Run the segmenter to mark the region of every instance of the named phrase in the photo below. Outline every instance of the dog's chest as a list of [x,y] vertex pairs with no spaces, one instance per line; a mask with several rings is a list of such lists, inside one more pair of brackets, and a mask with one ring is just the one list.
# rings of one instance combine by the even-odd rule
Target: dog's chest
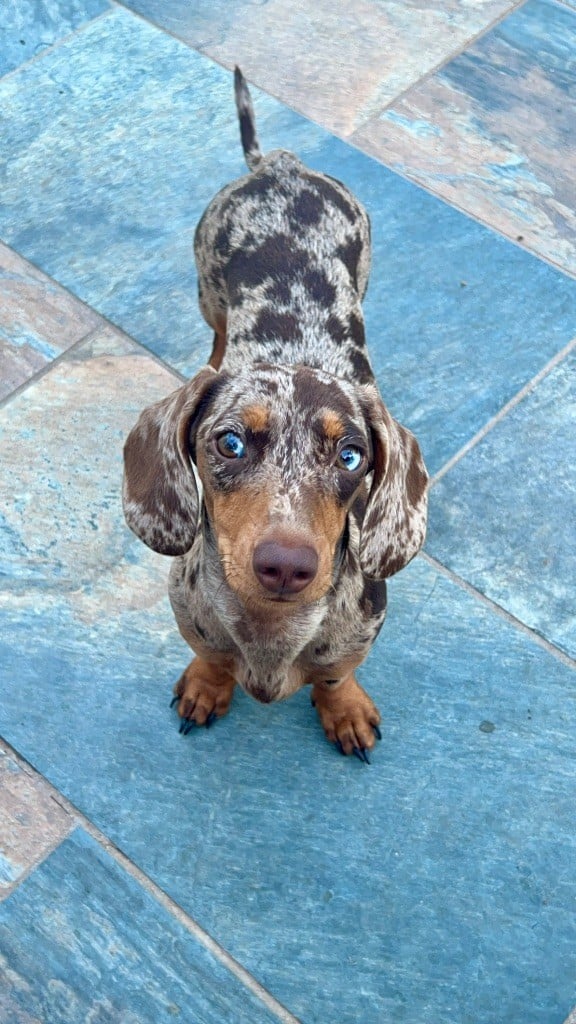
[[264,703],[283,700],[314,679],[340,677],[346,664],[365,656],[384,619],[385,607],[377,608],[363,600],[363,582],[359,575],[344,576],[332,598],[281,613],[271,611],[268,617],[252,615],[226,585],[215,579],[212,572],[192,572],[186,558],[175,561],[170,580],[170,597],[181,633],[196,653],[202,656],[203,648],[233,660],[235,680],[249,694]]

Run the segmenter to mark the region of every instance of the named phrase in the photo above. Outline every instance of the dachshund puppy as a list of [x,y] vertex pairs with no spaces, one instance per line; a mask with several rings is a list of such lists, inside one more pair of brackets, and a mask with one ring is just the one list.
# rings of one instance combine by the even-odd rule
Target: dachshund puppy
[[206,209],[194,236],[201,311],[215,334],[209,365],[169,397],[145,410],[125,443],[124,511],[129,526],[151,549],[174,558],[168,591],[180,632],[196,655],[174,688],[183,733],[227,713],[236,683],[262,703],[284,699],[308,683],[326,736],[342,752],[365,760],[380,735],[380,713],[353,675],[372,647],[386,614],[386,580],[414,558],[425,538],[428,476],[415,437],[391,417],[379,395],[367,354],[361,301],[367,286],[370,261],[370,228],[366,211],[341,182],[307,169],[293,154],[282,150],[260,154],[250,96],[242,73],[236,68],[235,87],[243,148],[250,173],[222,189]]

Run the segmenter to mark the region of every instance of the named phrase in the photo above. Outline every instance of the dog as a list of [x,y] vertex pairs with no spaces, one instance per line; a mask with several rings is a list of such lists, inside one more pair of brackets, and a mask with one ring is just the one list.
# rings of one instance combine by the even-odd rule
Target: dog
[[209,204],[197,227],[194,244],[202,315],[215,333],[209,364],[166,399],[145,410],[126,440],[123,503],[128,526],[153,550],[173,557],[168,592],[180,632],[196,655],[174,688],[182,733],[213,722],[228,711],[235,684],[264,704],[284,699],[307,684],[326,736],[343,753],[369,763],[369,752],[381,736],[379,710],[353,676],[379,633],[386,613],[386,580],[413,559],[425,539],[428,476],[416,438],[392,418],[379,394],[367,354],[362,306],[370,268],[370,223],[363,206],[337,179],[307,169],[295,155],[281,149],[262,156],[256,132],[252,102],[243,74],[235,68],[235,92],[243,150],[250,173],[224,187]]

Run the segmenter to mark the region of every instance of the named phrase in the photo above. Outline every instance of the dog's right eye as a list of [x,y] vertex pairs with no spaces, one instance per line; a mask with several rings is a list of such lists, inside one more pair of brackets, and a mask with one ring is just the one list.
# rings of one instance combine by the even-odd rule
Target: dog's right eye
[[216,446],[219,453],[226,458],[231,459],[240,459],[244,457],[246,453],[246,445],[242,438],[237,434],[231,431],[229,431],[219,436],[216,440]]

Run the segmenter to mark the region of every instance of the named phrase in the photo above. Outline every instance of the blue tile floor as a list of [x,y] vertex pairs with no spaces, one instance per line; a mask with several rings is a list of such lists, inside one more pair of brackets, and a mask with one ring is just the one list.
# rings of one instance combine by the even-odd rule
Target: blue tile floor
[[[576,1005],[575,659],[576,497],[576,303],[569,119],[576,6],[548,0],[425,3],[295,3],[292,23],[287,0],[186,4],[179,0],[38,0],[0,13],[3,137],[0,205],[0,416],[2,493],[0,547],[0,1018],[4,1024],[291,1021],[343,1024],[562,1024]],[[305,691],[283,704],[263,707],[238,692],[226,720],[183,739],[169,705],[171,686],[188,659],[167,601],[168,560],[149,552],[126,530],[120,507],[122,441],[142,408],[168,393],[206,361],[211,336],[197,309],[192,240],[196,222],[214,191],[243,170],[228,69],[237,54],[251,73],[262,145],[295,149],[310,165],[344,179],[366,204],[373,224],[374,266],[365,306],[369,343],[382,392],[394,413],[418,434],[434,479],[426,550],[391,583],[389,619],[359,676],[384,712],[383,739],[370,767],[338,755],[324,740]],[[394,67],[384,68],[376,46],[385,26],[394,37]],[[436,169],[449,154],[450,182]],[[501,172],[513,152],[514,174]]]

